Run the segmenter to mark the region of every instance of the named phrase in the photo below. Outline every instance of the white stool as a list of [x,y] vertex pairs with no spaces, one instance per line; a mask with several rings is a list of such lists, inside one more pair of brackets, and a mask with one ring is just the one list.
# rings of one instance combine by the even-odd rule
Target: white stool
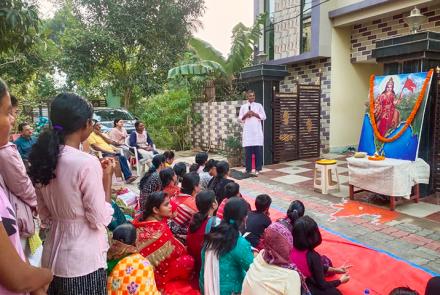
[[322,194],[327,194],[331,190],[341,191],[340,190],[339,176],[338,176],[336,160],[319,160],[315,162],[314,177],[314,189],[321,191]]

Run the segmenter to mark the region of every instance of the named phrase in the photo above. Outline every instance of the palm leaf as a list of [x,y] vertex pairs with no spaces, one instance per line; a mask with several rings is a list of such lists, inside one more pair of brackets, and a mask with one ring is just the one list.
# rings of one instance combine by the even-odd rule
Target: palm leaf
[[173,68],[168,71],[168,79],[172,79],[181,76],[198,76],[215,75],[226,76],[224,69],[219,63],[212,61],[204,60],[197,63],[186,64],[179,66]]
[[206,60],[213,61],[219,64],[223,67],[225,67],[226,63],[225,59],[224,58],[220,52],[207,42],[203,40],[194,37],[190,39],[189,44],[190,48],[194,50],[199,58],[202,60]]

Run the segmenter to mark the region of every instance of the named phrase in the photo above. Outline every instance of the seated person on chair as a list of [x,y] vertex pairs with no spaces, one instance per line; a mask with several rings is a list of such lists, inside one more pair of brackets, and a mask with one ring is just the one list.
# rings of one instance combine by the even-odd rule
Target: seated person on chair
[[158,154],[158,152],[154,150],[154,144],[151,138],[147,132],[146,132],[144,123],[137,121],[135,125],[136,130],[130,134],[129,141],[130,146],[138,148],[138,152],[142,158],[147,161],[152,159],[154,155]]
[[26,122],[19,124],[18,129],[20,133],[20,137],[13,143],[16,145],[19,152],[26,166],[28,159],[29,155],[33,145],[36,143],[36,139],[32,136],[33,134],[33,130],[31,126],[27,123]]
[[95,123],[93,127],[93,131],[90,135],[87,140],[90,146],[95,150],[102,153],[104,157],[116,157],[118,158],[121,170],[127,183],[133,182],[137,177],[133,176],[129,167],[126,157],[118,153],[116,148],[111,145],[119,145],[114,141],[110,139],[105,135],[101,131],[101,127],[100,123],[95,121]]

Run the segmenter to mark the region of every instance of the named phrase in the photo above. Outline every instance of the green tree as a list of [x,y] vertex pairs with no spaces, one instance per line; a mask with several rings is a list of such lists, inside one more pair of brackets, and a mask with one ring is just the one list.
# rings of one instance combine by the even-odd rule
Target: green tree
[[3,0],[0,5],[0,53],[4,53],[11,49],[16,49],[23,50],[31,46],[34,40],[39,24],[38,11],[36,5],[32,1],[14,0]]
[[186,89],[164,91],[163,93],[152,96],[139,102],[146,111],[142,113],[142,118],[146,124],[149,132],[157,145],[163,148],[169,148],[179,150],[183,150],[189,147],[191,143],[188,135],[190,131],[190,124],[191,120],[197,120],[196,114],[192,113],[192,100],[190,95]]
[[161,90],[169,68],[176,63],[177,59],[184,51],[195,21],[203,11],[203,0],[187,0],[183,1],[165,0],[147,0],[129,1],[107,0],[71,0],[72,10],[76,20],[73,27],[67,27],[63,29],[63,35],[59,37],[63,55],[60,61],[60,66],[67,75],[68,79],[77,85],[82,83],[87,84],[94,81],[100,87],[109,87],[123,95],[125,107],[129,107],[135,98],[144,97]]
[[261,34],[261,27],[266,21],[266,15],[262,14],[258,18],[253,26],[247,27],[241,23],[237,24],[232,31],[232,43],[230,51],[226,59],[223,55],[210,44],[203,40],[194,37],[190,39],[188,46],[190,50],[195,53],[198,58],[197,62],[182,64],[170,69],[168,73],[168,78],[171,79],[182,76],[215,76],[231,81],[236,73],[237,73],[244,67],[250,65],[252,61],[253,47],[258,41]]

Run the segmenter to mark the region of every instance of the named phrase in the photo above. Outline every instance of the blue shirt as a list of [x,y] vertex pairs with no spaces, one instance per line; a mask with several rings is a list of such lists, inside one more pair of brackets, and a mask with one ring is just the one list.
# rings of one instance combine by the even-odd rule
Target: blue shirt
[[19,152],[23,160],[28,160],[29,155],[33,145],[36,143],[36,139],[33,137],[31,137],[27,139],[22,136],[21,136],[13,143],[16,145]]

